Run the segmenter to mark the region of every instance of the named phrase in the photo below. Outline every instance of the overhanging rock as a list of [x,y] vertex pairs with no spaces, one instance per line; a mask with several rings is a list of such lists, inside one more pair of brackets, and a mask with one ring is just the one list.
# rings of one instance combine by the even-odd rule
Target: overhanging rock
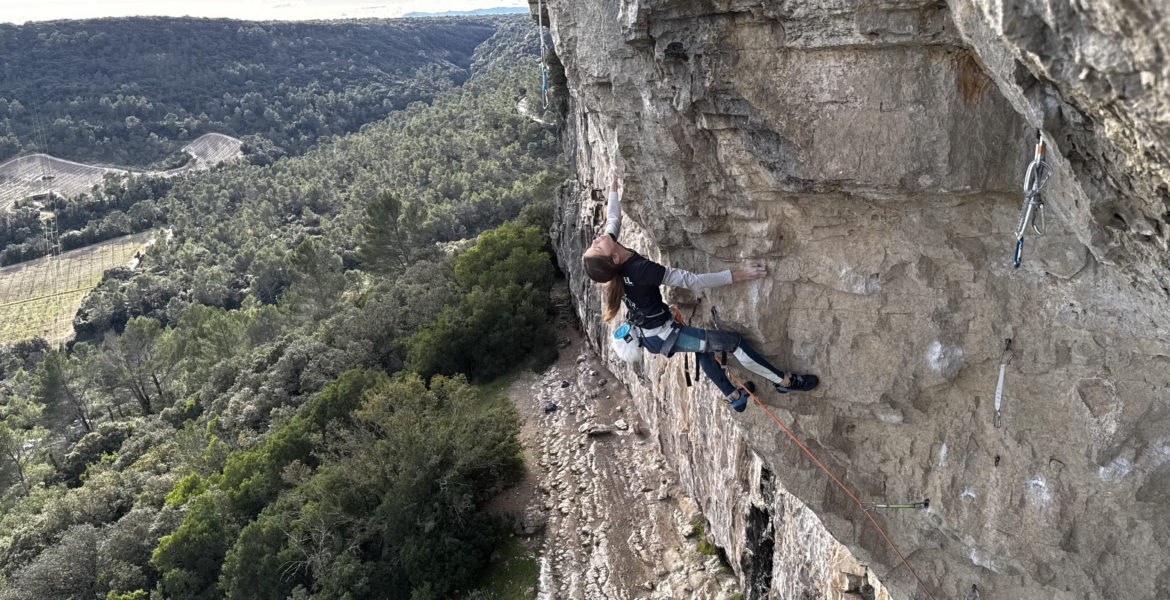
[[[1168,88],[1166,16],[1151,4],[1102,2],[1089,9],[1058,8],[1059,3],[970,1],[794,2],[668,0],[543,2],[568,84],[566,141],[578,175],[558,202],[557,251],[588,333],[601,350],[612,325],[600,320],[601,290],[581,275],[579,255],[600,228],[607,163],[623,178],[624,244],[664,264],[699,272],[722,270],[752,258],[768,264],[769,278],[674,298],[701,326],[711,305],[770,359],[786,368],[820,374],[823,386],[812,394],[763,394],[764,401],[864,500],[932,499],[930,510],[883,513],[878,517],[935,598],[962,598],[974,583],[986,598],[1170,598],[1170,337],[1167,324]],[[756,406],[737,416],[720,403],[708,382],[687,389],[680,364],[649,355],[634,365],[612,361],[690,494],[697,499],[752,598],[788,598],[796,578],[781,559],[792,552],[768,536],[760,488],[786,489],[814,510],[830,532],[873,568],[900,598],[923,597],[921,589],[855,505]],[[1021,269],[1010,263],[1022,180],[1037,126],[1045,131],[1056,173],[1046,189],[1048,233],[1027,239]],[[993,425],[994,394],[1006,339],[1015,351],[1005,375],[1001,427]],[[776,561],[759,560],[767,544]]]

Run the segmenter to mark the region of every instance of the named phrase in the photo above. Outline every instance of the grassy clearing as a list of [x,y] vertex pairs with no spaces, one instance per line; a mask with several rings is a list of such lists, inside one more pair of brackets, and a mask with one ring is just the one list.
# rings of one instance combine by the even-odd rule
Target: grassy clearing
[[64,342],[72,336],[72,321],[85,295],[99,283],[105,270],[126,264],[153,234],[149,231],[133,235],[125,236],[64,253],[57,257],[46,257],[0,269],[0,343],[11,343],[37,336],[43,337],[52,344]]
[[[510,536],[505,544],[496,549],[491,562],[482,575],[475,589],[466,595],[462,600],[527,600],[535,598],[539,577],[539,538],[532,539]],[[481,394],[482,406],[486,409],[496,409],[506,406],[510,408],[514,405],[508,394],[509,387],[524,373],[524,367],[519,367],[493,380],[476,386]],[[518,510],[514,505],[504,510]],[[524,458],[522,449],[520,459]]]
[[535,598],[539,575],[539,562],[536,556],[536,551],[519,538],[511,537],[505,546],[499,550],[476,590],[467,597],[485,600],[518,600]]
[[502,375],[489,382],[477,385],[477,389],[481,392],[483,400],[492,403],[498,403],[511,402],[507,393],[511,384],[516,380],[520,373],[520,369],[514,369],[513,371]]

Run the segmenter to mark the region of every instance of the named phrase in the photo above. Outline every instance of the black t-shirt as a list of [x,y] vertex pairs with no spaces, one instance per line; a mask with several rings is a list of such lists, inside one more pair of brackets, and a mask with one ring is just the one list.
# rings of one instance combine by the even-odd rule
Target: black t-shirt
[[[670,317],[669,307],[662,300],[660,290],[666,271],[665,267],[635,253],[621,265],[621,274],[625,288],[625,297],[635,308],[629,318],[637,326],[648,329],[659,327],[668,321]],[[638,324],[638,316],[645,320]]]

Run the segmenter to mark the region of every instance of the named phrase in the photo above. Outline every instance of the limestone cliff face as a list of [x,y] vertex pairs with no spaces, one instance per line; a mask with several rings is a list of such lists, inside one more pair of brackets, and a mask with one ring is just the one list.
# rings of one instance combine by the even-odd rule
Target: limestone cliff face
[[[935,598],[962,598],[976,584],[983,598],[1170,598],[1170,325],[1167,320],[1170,156],[1170,26],[1161,3],[1000,1],[545,0],[543,5],[567,82],[566,140],[578,174],[558,205],[557,247],[587,333],[604,353],[613,326],[600,320],[601,289],[580,274],[579,254],[602,226],[606,164],[614,165],[623,182],[623,243],[662,263],[701,273],[757,260],[769,266],[768,279],[671,298],[702,327],[712,305],[774,363],[822,376],[822,387],[811,394],[761,394],[768,406],[863,500],[904,501],[930,497],[931,509],[877,515]],[[826,530],[878,573],[897,598],[926,596],[856,505],[809,460],[757,406],[737,415],[719,402],[709,382],[686,388],[680,360],[647,355],[635,363],[609,362],[631,390],[649,428],[702,510],[751,598],[817,597],[823,585],[798,567],[816,563],[797,536],[783,536],[783,515],[796,497],[818,515]],[[1028,237],[1020,270],[1010,264],[1023,175],[1038,126],[1046,133],[1055,174],[1046,188],[1047,234]],[[1005,371],[1002,418],[994,423],[994,396],[1006,338],[1015,351]]]
[[949,3],[956,25],[967,42],[975,48],[1000,92],[1031,127],[1040,127],[1058,142],[1062,168],[1071,173],[1058,193],[1066,199],[1060,209],[1068,227],[1098,260],[1129,273],[1134,284],[1170,294],[1166,255],[1170,242],[1170,6],[1163,2],[1133,2],[1111,1],[1087,3],[985,0],[953,0]]

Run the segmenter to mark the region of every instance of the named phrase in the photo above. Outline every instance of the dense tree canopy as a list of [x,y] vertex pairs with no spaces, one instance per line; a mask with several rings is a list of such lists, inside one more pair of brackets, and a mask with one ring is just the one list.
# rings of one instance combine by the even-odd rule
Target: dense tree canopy
[[219,19],[131,18],[0,25],[0,82],[0,162],[20,152],[40,151],[75,160],[143,166],[163,161],[201,134],[213,131],[246,138],[253,151],[269,160],[284,153],[300,154],[322,136],[348,133],[414,101],[428,100],[437,92],[463,82],[468,77],[474,49],[514,16],[471,19],[418,19],[389,21],[261,23]]
[[[550,127],[516,112],[516,96],[539,72],[535,62],[526,58],[519,67],[489,69],[460,87],[441,94],[432,105],[417,103],[352,135],[269,166],[238,165],[177,182],[154,206],[166,216],[175,238],[150,248],[147,272],[130,279],[109,276],[86,301],[74,325],[80,339],[91,339],[111,327],[118,329],[132,316],[148,316],[172,325],[192,299],[192,284],[200,267],[220,266],[222,289],[215,295],[230,309],[249,295],[262,302],[293,302],[314,296],[294,284],[298,276],[304,285],[360,265],[368,269],[402,271],[403,255],[378,256],[378,244],[385,252],[387,236],[402,235],[406,247],[401,251],[413,259],[424,259],[436,243],[468,238],[517,216],[522,207],[549,196],[562,179],[553,166],[559,148]],[[399,219],[388,220],[384,197],[393,196],[399,204]],[[295,251],[314,235],[317,264],[304,263],[307,246]],[[381,225],[398,224],[398,233],[370,227],[375,222]],[[313,267],[312,276],[298,275],[300,269]],[[363,254],[363,243],[376,254]]]
[[462,373],[477,379],[490,379],[503,373],[521,357],[534,353],[551,353],[555,336],[545,313],[553,275],[553,268],[544,249],[545,240],[536,227],[522,228],[516,224],[507,223],[481,235],[474,247],[459,256],[455,266],[455,280],[462,293],[458,299],[445,306],[431,325],[417,332],[412,340],[407,363],[410,368],[424,375]]
[[[553,269],[546,250],[552,192],[563,176],[552,127],[517,111],[517,98],[537,84],[540,68],[526,49],[531,31],[515,20],[475,48],[467,81],[346,135],[320,142],[303,155],[279,157],[269,164],[240,164],[177,180],[132,204],[165,216],[168,231],[146,253],[137,270],[116,269],[88,296],[75,321],[79,341],[64,351],[33,342],[0,349],[0,598],[214,599],[225,598],[456,598],[467,592],[504,531],[482,506],[518,474],[517,418],[511,406],[468,383],[556,353],[546,315]],[[421,362],[430,346],[493,349],[490,363],[463,358],[454,369]],[[461,326],[443,331],[444,318]],[[81,551],[86,561],[66,562]]]

